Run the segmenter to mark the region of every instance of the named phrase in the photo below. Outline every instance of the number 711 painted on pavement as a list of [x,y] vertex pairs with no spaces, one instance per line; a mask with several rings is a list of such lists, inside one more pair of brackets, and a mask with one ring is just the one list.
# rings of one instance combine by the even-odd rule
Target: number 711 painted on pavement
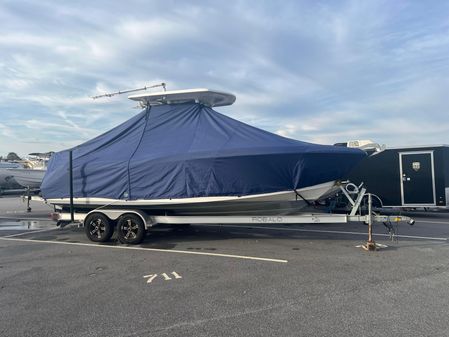
[[[152,283],[152,281],[159,275],[157,274],[152,274],[148,275],[145,275],[142,277],[147,279],[147,283]],[[170,275],[166,273],[162,273],[161,275],[164,279],[166,281],[172,280],[173,278],[169,276]],[[182,279],[182,276],[177,273],[174,271],[170,273],[174,278],[175,279]]]

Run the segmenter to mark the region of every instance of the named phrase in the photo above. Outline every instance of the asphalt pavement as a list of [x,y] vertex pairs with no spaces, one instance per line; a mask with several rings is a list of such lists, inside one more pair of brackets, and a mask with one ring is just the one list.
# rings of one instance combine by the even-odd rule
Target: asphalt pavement
[[414,212],[417,221],[414,226],[402,225],[398,227],[398,241],[392,241],[382,224],[374,226],[375,241],[388,246],[376,252],[367,252],[357,247],[367,239],[367,228],[364,224],[248,225],[212,225],[162,226],[152,229],[141,246],[120,245],[114,238],[109,244],[97,244],[87,240],[81,227],[71,226],[61,229],[46,218],[50,208],[37,205],[29,214],[12,198],[0,198],[0,336],[381,336],[449,336],[449,321],[446,316],[449,305],[449,213]]

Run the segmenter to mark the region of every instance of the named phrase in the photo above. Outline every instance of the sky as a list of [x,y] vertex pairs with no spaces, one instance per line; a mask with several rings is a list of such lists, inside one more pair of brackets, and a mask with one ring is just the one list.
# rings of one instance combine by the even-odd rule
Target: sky
[[135,102],[128,100],[125,95],[106,99],[92,100],[89,96],[165,82],[168,90],[195,88],[210,88],[234,93],[237,99],[233,106],[217,108],[219,112],[255,126],[284,136],[305,141],[327,144],[357,139],[369,139],[388,146],[449,143],[449,1],[350,1],[169,1],[44,1],[0,0],[0,155],[13,151],[23,155],[33,152],[56,151],[75,146],[108,130],[138,113]]

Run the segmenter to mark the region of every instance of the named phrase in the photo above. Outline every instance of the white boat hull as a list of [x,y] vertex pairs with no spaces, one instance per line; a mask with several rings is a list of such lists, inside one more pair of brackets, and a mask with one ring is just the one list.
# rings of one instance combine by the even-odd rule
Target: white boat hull
[[0,189],[3,188],[9,188],[20,187],[14,179],[13,175],[9,172],[8,173],[8,169],[2,168],[0,168]]
[[35,188],[40,188],[40,186],[44,177],[46,170],[38,169],[24,169],[18,168],[16,169],[6,169],[13,177],[15,181],[19,184],[24,187]]
[[[76,209],[89,211],[98,207],[107,208],[119,208],[142,209],[154,214],[177,215],[221,215],[240,214],[244,215],[261,214],[295,214],[311,202],[318,200],[332,193],[337,189],[334,181],[321,184],[299,189],[296,191],[286,191],[263,194],[244,196],[227,196],[172,199],[136,200],[125,200],[101,198],[74,198],[74,204]],[[70,203],[70,198],[62,198],[58,199],[46,199],[47,203],[67,207]]]

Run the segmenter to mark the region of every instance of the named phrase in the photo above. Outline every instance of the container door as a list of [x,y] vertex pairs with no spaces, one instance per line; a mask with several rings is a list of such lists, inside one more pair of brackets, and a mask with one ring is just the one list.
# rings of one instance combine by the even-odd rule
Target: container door
[[425,206],[435,206],[435,183],[434,170],[433,151],[420,151],[416,152],[399,152],[401,179],[401,186],[402,206],[416,206],[420,205]]

